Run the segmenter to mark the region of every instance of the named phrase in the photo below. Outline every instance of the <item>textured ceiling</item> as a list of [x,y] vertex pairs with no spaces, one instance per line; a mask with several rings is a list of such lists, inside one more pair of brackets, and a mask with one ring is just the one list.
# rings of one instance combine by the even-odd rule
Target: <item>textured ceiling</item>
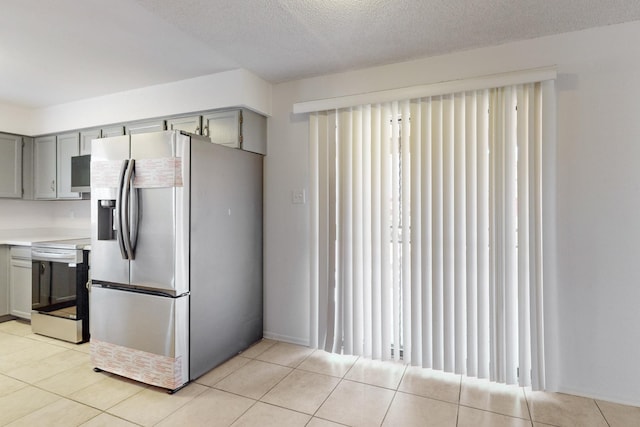
[[371,0],[87,0],[2,0],[0,18],[0,102],[29,107],[45,106],[238,68],[248,69],[268,81],[277,82],[424,57],[511,41],[640,19],[640,0],[405,0],[393,1]]

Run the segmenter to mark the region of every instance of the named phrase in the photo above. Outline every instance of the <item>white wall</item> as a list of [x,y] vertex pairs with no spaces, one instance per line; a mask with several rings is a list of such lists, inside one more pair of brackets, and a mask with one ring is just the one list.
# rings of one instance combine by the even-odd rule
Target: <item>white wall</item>
[[174,82],[137,89],[43,108],[27,109],[0,103],[0,131],[32,136],[90,127],[158,117],[206,110],[233,107],[245,107],[267,116],[271,114],[271,85],[243,68],[230,71]]
[[14,133],[23,135],[29,133],[34,112],[33,110],[0,103],[0,131]]
[[[213,109],[240,106],[248,108],[268,116],[271,111],[271,85],[246,70],[238,69],[230,71],[88,99],[39,109],[28,109],[0,103],[0,131],[31,136],[155,117]],[[5,229],[52,227],[65,228],[78,228],[90,230],[90,201],[29,201],[0,199],[0,230]]]
[[552,389],[639,405],[640,315],[640,227],[636,226],[640,212],[640,106],[640,21],[463,52],[428,59],[285,83],[273,87],[273,115],[269,121],[268,155],[265,160],[265,335],[306,344],[309,338],[308,223],[308,205],[291,204],[291,191],[308,188],[307,150],[308,142],[306,116],[291,114],[295,102],[368,92],[551,65],[558,66],[557,236],[557,287],[546,288],[549,375]]
[[[636,22],[475,50],[428,59],[280,84],[274,88],[241,69],[234,72],[98,98],[35,111],[0,105],[0,130],[31,135],[189,111],[241,104],[270,115],[268,153],[265,159],[265,335],[305,344],[309,338],[308,233],[308,205],[291,204],[291,191],[308,188],[307,117],[290,113],[294,102],[402,87],[556,64],[558,68],[558,150],[557,193],[558,266],[557,289],[548,289],[549,307],[547,330],[550,342],[550,368],[552,387],[569,392],[640,405],[638,361],[640,357],[640,263],[637,259],[640,227],[634,227],[640,208],[640,142],[640,109],[637,105],[640,94],[640,23]],[[0,229],[80,224],[88,220],[88,202],[40,202],[0,200]]]
[[86,230],[88,232],[90,228],[90,205],[88,200],[66,201],[28,201],[8,199],[0,199],[0,230],[24,229],[33,228],[70,228]]
[[239,69],[170,83],[132,90],[40,109],[33,120],[31,135],[59,132],[70,129],[84,128],[101,125],[205,110],[239,106],[247,107],[264,115],[270,115],[271,97],[271,85],[246,70]]

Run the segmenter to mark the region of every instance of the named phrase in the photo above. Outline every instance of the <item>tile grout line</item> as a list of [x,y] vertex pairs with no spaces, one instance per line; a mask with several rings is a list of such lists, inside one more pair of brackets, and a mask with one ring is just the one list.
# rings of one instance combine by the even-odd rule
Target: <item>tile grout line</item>
[[[237,421],[256,405],[264,395],[270,391],[270,389],[257,399],[241,395],[230,391],[214,387],[226,378],[233,374],[238,370],[242,368],[241,367],[232,371],[217,381],[211,386],[204,384],[200,384],[212,389],[227,393],[244,398],[248,399],[253,400],[253,403],[244,411],[235,418],[231,424],[231,425]],[[263,342],[264,338],[262,340],[247,348],[244,352],[238,353],[235,357],[241,356],[252,361],[257,361],[265,363],[270,363],[255,359],[277,344],[277,342],[275,342],[264,349],[253,357],[247,356],[244,353],[253,347]],[[293,372],[292,370],[275,385],[277,385],[285,378]],[[247,365],[245,364],[243,367]]]
[[408,368],[408,365],[405,364],[403,370],[402,374],[400,377],[400,379],[395,387],[393,396],[387,408],[380,424],[381,426],[383,425],[396,398],[399,391],[399,388],[403,380],[405,375]]
[[402,384],[402,380],[403,380],[405,375],[407,372],[408,365],[404,364],[404,368],[402,371],[402,375],[400,375],[400,380],[396,386],[395,390],[393,392],[393,397],[392,397],[388,407],[384,414],[384,417],[382,417],[382,421],[379,426],[382,426],[387,418],[391,409],[391,405],[393,405],[393,403],[398,395],[398,389],[400,388],[400,384]]
[[384,423],[388,415],[392,405],[394,402],[396,398],[398,391],[394,389],[394,393],[392,398],[387,408],[380,424],[381,427]]
[[[351,368],[343,375],[343,377],[339,377],[340,379],[318,407],[313,413],[311,418],[307,424],[315,417],[318,412],[331,396],[342,382],[345,380],[344,377],[347,373]],[[328,419],[327,420],[331,422],[337,422],[332,420]],[[318,418],[322,419],[326,419],[324,418],[318,417]],[[340,423],[338,424],[345,425],[341,423]],[[355,361],[354,364],[355,366]]]
[[43,406],[29,412],[19,417],[8,422],[6,425],[17,422],[18,421],[23,418],[30,416],[32,414],[52,405],[56,403],[60,400],[60,396],[58,395],[57,395],[59,398]]
[[532,423],[531,419],[524,418],[517,416],[506,414],[492,410],[471,406],[467,404],[461,404],[461,402],[458,406],[465,408],[472,409],[478,411],[486,412],[504,417],[516,419],[520,420],[529,421]]
[[[116,405],[130,397],[134,396],[148,388],[149,387],[145,387],[138,392],[118,402],[106,409],[101,409],[80,401],[53,391],[47,390],[35,384],[32,384],[16,379],[17,380],[24,383],[28,387],[30,386],[47,393],[57,396],[59,398],[52,402],[26,414],[10,422],[15,422],[45,408],[57,403],[61,400],[64,399],[95,410],[99,411],[99,413],[85,421],[83,424],[93,419],[102,414],[104,414],[118,418],[130,423],[140,426],[139,424],[106,411]],[[83,390],[85,388],[78,390],[77,391]],[[92,386],[90,385],[84,388]]]
[[522,387],[522,392],[524,396],[527,409],[529,416],[530,421],[532,426],[535,425],[532,423],[534,423],[528,397],[526,391],[524,387]]
[[[345,378],[351,372],[360,359],[359,357],[348,367],[343,375],[339,377],[322,372],[308,371],[300,366],[314,354],[313,350],[302,358],[301,361],[293,366],[281,365],[278,363],[257,359],[279,342],[274,342],[254,357],[248,357],[241,353],[235,356],[241,356],[249,360],[255,360],[264,363],[268,363],[274,366],[278,366],[290,368],[289,372],[272,386],[257,399],[248,398],[253,401],[249,407],[232,422],[235,422],[244,415],[259,402],[269,406],[276,407],[308,416],[312,416],[306,424],[311,423],[314,418],[335,422],[328,419],[316,416],[319,410],[327,401],[341,384],[347,381],[362,384],[380,389],[394,391],[393,395],[382,419],[381,424],[383,424],[389,417],[391,407],[397,399],[398,393],[425,398],[436,401],[451,403],[451,401],[430,397],[424,396],[410,392],[399,390],[403,380],[406,379],[408,365],[405,366],[399,381],[394,388],[390,388]],[[322,375],[339,379],[315,411],[311,414],[275,404],[268,403],[261,400],[276,387],[281,384],[284,380],[292,375],[295,370],[300,373],[307,372]],[[26,387],[34,387],[34,389],[45,392],[58,397],[55,401],[30,413],[36,412],[48,407],[63,399],[96,410],[97,414],[84,422],[86,423],[102,414],[129,422],[133,424],[138,425],[137,423],[108,412],[113,407],[128,399],[137,395],[150,387],[146,386],[136,391],[133,395],[129,396],[105,409],[102,409],[70,397],[74,393],[96,385],[94,384],[89,384],[67,395],[62,392],[51,391],[36,384],[38,382],[44,381],[57,375],[63,374],[70,370],[77,369],[79,366],[71,366],[58,373],[46,378],[40,379],[33,383],[2,373],[6,378],[12,379],[18,382],[23,386],[19,389]],[[5,331],[0,331],[0,339],[3,336],[9,337],[22,338],[30,341],[53,346],[66,350],[71,350],[78,353],[87,354],[86,351],[79,350],[79,348],[71,348],[65,345],[57,345],[57,343],[37,339],[31,336],[10,333]],[[456,425],[460,424],[460,415],[462,407],[476,409],[485,412],[507,417],[526,420],[518,416],[514,416],[479,408],[461,403],[461,393],[463,384],[461,379],[459,386],[456,419]],[[529,424],[533,426],[534,422],[532,415],[533,403],[531,393],[528,393],[522,388],[523,395],[529,417]],[[202,384],[194,380],[193,382],[203,387],[203,393],[208,390],[217,390],[226,393],[232,394],[246,399],[248,397],[216,388],[215,384],[210,386],[206,384]],[[169,417],[179,410],[183,408],[195,399],[199,397],[202,393],[199,393],[184,404],[157,422],[161,422]],[[611,426],[604,413],[601,407],[595,399],[589,399],[594,402],[602,418],[605,422],[607,426]],[[217,384],[237,370],[235,370],[218,379]],[[18,420],[30,415],[28,414],[19,417]]]
[[[252,408],[255,406],[258,401],[256,400],[244,411],[240,414],[234,419],[233,420],[230,425],[232,425],[248,412]],[[241,397],[245,397],[245,398],[247,397],[243,396]]]
[[[305,413],[265,402],[261,400],[265,396],[278,385],[293,373],[301,363],[309,357],[311,353],[304,357],[295,367],[283,365],[258,359],[257,357],[263,354],[268,350],[274,347],[279,342],[277,342],[272,345],[268,347],[263,351],[256,355],[256,357],[251,359],[259,362],[271,364],[277,366],[289,368],[292,370],[284,376],[257,399],[255,399],[254,403],[245,411],[235,419],[232,424],[236,422],[240,418],[244,415],[259,402],[264,404],[273,406],[278,407],[300,413],[306,415],[310,415]],[[249,397],[231,393],[245,398]],[[231,392],[224,390],[216,389],[225,392]],[[227,376],[231,375],[233,372],[227,375]]]
[[[314,412],[312,416],[307,425],[315,418],[323,419],[328,421],[337,423],[341,425],[345,425],[338,422],[323,418],[319,417],[316,415],[320,409],[327,401],[333,393],[344,380],[346,376],[351,370],[355,365],[360,358],[358,355],[349,368],[345,371],[343,375],[339,377],[335,377],[330,375],[326,375],[330,377],[339,378],[339,380],[322,402]],[[310,357],[315,351],[321,349],[317,349],[308,356]],[[300,369],[305,372],[310,372],[303,369]],[[312,372],[317,374],[324,375],[317,372]]]
[[[335,390],[342,381],[342,376],[340,379],[328,394],[327,396],[314,412],[309,420],[305,425],[307,425],[312,421],[316,414],[322,406]],[[299,362],[296,366],[287,376],[287,377],[299,369],[299,365],[300,366],[318,349],[313,349],[303,360]],[[319,375],[324,375],[316,372],[311,372],[311,373]],[[299,371],[306,372],[310,372],[302,369]],[[333,377],[330,375],[325,375],[325,376],[329,377]],[[284,408],[287,409],[292,409],[288,408]],[[307,347],[310,348],[312,347]],[[310,414],[305,414],[308,415]]]
[[462,376],[460,376],[459,389],[457,402],[456,409],[456,421],[455,425],[458,426],[459,422],[460,410],[461,403],[460,405],[461,400],[462,382]]
[[[34,384],[29,384],[32,386],[42,391],[53,394],[60,397],[83,405],[100,411],[114,416],[116,415],[106,412],[110,409],[119,404],[125,400],[134,396],[149,388],[151,386],[140,382],[136,382],[144,385],[140,390],[133,394],[117,402],[105,409],[98,408],[89,404],[82,402],[71,397],[67,396],[48,390]],[[105,371],[103,371],[110,376],[105,378],[115,377],[125,378]],[[94,383],[73,392],[72,394],[83,390],[92,386],[97,383]]]
[[[112,417],[119,419],[137,426],[144,427],[144,426],[140,424],[122,417],[117,415],[106,412],[106,410],[101,410],[101,412],[94,417],[86,421],[82,424],[79,426],[81,426],[94,419],[103,414]],[[161,422],[165,419],[158,421],[159,424]]]
[[607,425],[607,426],[611,427],[610,424],[602,410],[598,404],[596,399],[593,399],[593,401],[598,409],[601,415],[605,421],[605,422]]
[[[291,375],[298,369],[297,367],[305,361],[313,352],[306,356],[294,367],[282,365],[275,363],[257,359],[250,359],[261,362],[289,368],[291,368],[290,372],[282,378],[268,390],[259,397],[249,408],[236,418],[234,420],[232,424],[234,423],[245,414],[259,402],[268,405],[284,409],[306,415],[310,415],[309,414],[292,409],[266,402],[262,401],[265,396],[278,385]],[[278,343],[276,343],[255,356],[257,357],[261,355],[269,349]],[[217,389],[224,392],[228,392],[228,391]],[[237,395],[242,397],[247,398],[246,396]],[[227,375],[227,376],[231,375],[233,372]],[[312,414],[309,423],[313,416]]]
[[[446,403],[453,405],[459,405],[459,401],[458,403],[456,403],[450,400],[447,400],[440,398],[429,396],[425,396],[423,395],[410,392],[401,390],[398,390],[398,393],[400,393],[418,397],[439,402]],[[483,409],[470,407],[469,408],[482,410]],[[461,406],[469,407],[470,406],[464,405]],[[380,387],[378,386],[372,385],[375,387]]]
[[203,377],[204,376],[208,373],[222,366],[233,359],[237,358],[238,357],[242,357],[248,360],[248,361],[255,360],[250,358],[244,357],[239,354],[238,354],[217,366],[211,369],[211,370],[197,378],[196,380],[193,380],[193,382],[211,388],[215,388],[215,385],[222,381],[242,367],[249,363],[249,362],[246,363],[240,367],[233,370],[217,380],[214,384],[210,385],[199,382],[198,383],[198,379]]
[[[33,383],[31,383],[20,378],[15,377],[11,375],[7,372],[0,372],[0,374],[8,378],[21,382],[27,386],[31,386],[36,388],[42,391],[60,396],[66,398],[68,397],[56,392],[49,390],[37,385],[37,383],[53,378],[53,377],[64,373],[67,371],[78,368],[81,364],[76,365],[78,366],[73,366],[66,369],[57,373],[51,375],[51,376],[40,379]],[[42,360],[38,360],[30,363],[39,362]],[[17,369],[21,368],[22,366],[15,368]],[[81,401],[77,403],[82,403]]]

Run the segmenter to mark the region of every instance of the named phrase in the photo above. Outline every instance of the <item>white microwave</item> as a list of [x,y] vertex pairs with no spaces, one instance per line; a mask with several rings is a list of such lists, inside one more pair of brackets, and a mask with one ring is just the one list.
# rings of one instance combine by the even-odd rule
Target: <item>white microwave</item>
[[71,157],[71,191],[76,192],[81,192],[86,193],[90,192],[90,172],[91,154],[76,156]]

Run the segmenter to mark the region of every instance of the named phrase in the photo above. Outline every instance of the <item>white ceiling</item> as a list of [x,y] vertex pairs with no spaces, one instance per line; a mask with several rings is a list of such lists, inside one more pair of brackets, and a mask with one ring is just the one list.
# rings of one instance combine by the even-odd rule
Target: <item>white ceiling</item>
[[41,107],[243,67],[272,83],[436,55],[461,50],[640,19],[640,1],[633,0],[310,0],[0,0],[0,102],[25,107]]

